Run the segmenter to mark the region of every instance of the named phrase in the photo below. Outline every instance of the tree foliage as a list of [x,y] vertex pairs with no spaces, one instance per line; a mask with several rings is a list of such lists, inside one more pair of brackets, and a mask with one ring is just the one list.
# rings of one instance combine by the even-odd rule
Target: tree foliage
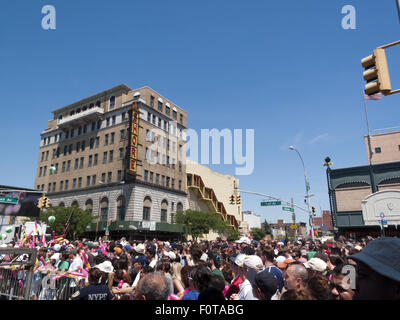
[[263,229],[259,228],[252,228],[250,232],[250,233],[253,238],[253,239],[258,241],[264,238],[266,234],[266,233]]
[[272,234],[272,230],[271,227],[266,220],[264,220],[263,225],[263,229],[266,235],[267,234]]
[[175,218],[176,223],[181,224],[187,226],[187,230],[186,234],[188,234],[192,236],[194,240],[195,240],[203,234],[208,234],[210,230],[220,233],[226,233],[230,227],[226,222],[222,221],[220,217],[213,213],[204,212],[198,211],[187,210],[183,212],[177,212]]
[[[43,222],[47,224],[47,233],[52,233],[53,230],[55,230],[56,235],[61,235],[64,229],[66,223],[72,211],[73,211],[73,215],[71,221],[66,237],[68,239],[72,239],[81,235],[86,231],[87,226],[91,223],[94,218],[89,211],[81,209],[77,207],[51,207],[45,211],[41,209],[39,218],[29,218],[30,221],[38,220]],[[52,224],[47,220],[51,216],[55,216],[55,220]]]

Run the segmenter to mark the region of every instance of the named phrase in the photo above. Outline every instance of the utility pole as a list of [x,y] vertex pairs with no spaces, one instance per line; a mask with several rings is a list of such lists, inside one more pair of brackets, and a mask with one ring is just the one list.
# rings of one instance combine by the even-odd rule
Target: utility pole
[[[291,200],[291,208],[293,209],[292,213],[292,217],[293,225],[296,225],[296,217],[294,209],[294,201],[292,197]],[[297,240],[297,229],[298,228],[294,229],[294,236],[296,242]]]
[[400,0],[396,0],[397,9],[399,18],[399,22],[400,20]]

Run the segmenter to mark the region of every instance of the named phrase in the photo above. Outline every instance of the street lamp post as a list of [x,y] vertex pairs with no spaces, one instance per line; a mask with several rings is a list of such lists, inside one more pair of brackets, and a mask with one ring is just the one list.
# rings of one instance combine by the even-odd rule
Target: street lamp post
[[292,150],[296,151],[299,156],[302,163],[303,168],[304,172],[305,181],[306,189],[306,194],[307,204],[309,216],[309,223],[311,231],[312,240],[314,241],[315,240],[314,235],[314,231],[312,221],[312,217],[310,207],[310,193],[309,195],[310,188],[307,176],[303,159],[301,155],[297,149],[296,150],[294,146],[289,146],[290,150]]

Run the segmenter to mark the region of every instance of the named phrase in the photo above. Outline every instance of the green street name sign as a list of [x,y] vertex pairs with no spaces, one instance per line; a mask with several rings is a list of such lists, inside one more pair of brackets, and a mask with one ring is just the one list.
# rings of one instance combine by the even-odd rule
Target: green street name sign
[[266,202],[261,202],[261,206],[274,206],[281,205],[281,201],[270,201]]
[[0,203],[6,203],[17,204],[18,202],[18,198],[2,197],[0,197]]
[[282,209],[285,211],[289,211],[294,212],[294,208],[288,207],[283,206]]

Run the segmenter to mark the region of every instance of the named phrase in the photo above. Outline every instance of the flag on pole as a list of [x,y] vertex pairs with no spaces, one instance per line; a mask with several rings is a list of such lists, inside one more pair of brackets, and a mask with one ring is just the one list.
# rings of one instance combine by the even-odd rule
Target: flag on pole
[[365,94],[365,91],[364,93],[364,99],[367,100],[378,100],[382,99],[382,93],[380,92],[370,95]]
[[67,233],[69,227],[73,216],[73,212],[72,210],[67,221],[65,225],[64,231],[63,232],[62,237],[65,237]]

